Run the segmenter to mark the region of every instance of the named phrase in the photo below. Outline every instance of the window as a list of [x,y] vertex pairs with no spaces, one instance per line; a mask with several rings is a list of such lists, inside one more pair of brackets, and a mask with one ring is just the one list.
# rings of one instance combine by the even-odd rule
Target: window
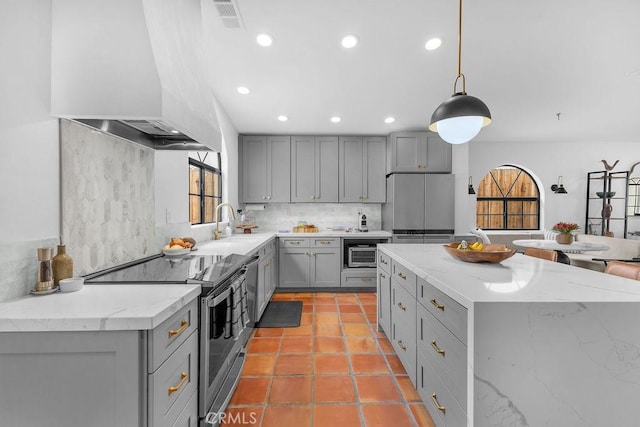
[[514,166],[502,166],[490,171],[481,181],[478,187],[476,209],[476,221],[478,227],[488,230],[539,230],[540,205],[539,189],[533,178],[525,171]]
[[[222,193],[222,175],[220,169],[209,165],[201,161],[189,158],[189,215],[191,224],[198,224],[211,223],[215,221],[215,213],[217,206],[221,203]],[[220,155],[218,152],[218,165],[220,165]]]

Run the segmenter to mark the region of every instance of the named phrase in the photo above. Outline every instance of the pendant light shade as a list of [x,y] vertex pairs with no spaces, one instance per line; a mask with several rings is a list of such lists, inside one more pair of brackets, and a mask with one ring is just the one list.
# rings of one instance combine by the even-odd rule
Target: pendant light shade
[[[440,104],[433,114],[430,121],[429,130],[437,132],[444,141],[453,144],[460,144],[468,142],[478,134],[481,128],[486,126],[491,123],[491,115],[489,110],[485,103],[479,99],[475,97],[467,95],[465,77],[461,70],[462,30],[462,0],[459,0],[458,56],[458,74],[454,83],[454,93],[452,97]],[[462,92],[457,92],[457,84],[460,79],[462,80]]]

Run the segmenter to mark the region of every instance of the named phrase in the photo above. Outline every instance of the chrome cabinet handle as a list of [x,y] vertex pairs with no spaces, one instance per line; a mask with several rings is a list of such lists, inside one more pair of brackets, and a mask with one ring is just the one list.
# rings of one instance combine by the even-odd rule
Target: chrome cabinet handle
[[406,311],[407,309],[403,304],[399,302],[398,304],[397,302],[397,305],[401,310]]
[[437,344],[435,340],[431,342],[431,344],[432,348],[439,354],[444,357],[445,357],[445,350],[440,349]]
[[188,376],[187,372],[182,372],[181,375],[181,379],[180,383],[176,386],[172,386],[168,388],[168,394],[169,396],[175,392],[176,392],[184,385],[188,378]]
[[172,338],[174,336],[180,335],[189,325],[188,321],[184,319],[181,321],[181,325],[179,329],[175,330],[169,330],[168,333],[168,338]]
[[402,340],[397,340],[399,347],[404,351],[408,350],[407,349],[405,345],[403,344]]
[[398,272],[398,276],[404,280],[408,279],[407,278],[407,276],[400,272],[399,274]]
[[437,303],[437,302],[435,298],[434,298],[430,300],[430,302],[431,304],[438,309],[442,310],[443,311],[445,310],[445,306],[442,304]]
[[443,406],[439,404],[436,393],[435,392],[431,394],[431,399],[438,410],[439,410],[444,414],[446,414],[446,407]]

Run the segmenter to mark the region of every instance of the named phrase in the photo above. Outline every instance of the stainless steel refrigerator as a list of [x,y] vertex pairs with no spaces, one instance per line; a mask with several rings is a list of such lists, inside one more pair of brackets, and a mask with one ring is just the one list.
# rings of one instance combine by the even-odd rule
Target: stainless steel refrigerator
[[454,174],[423,174],[395,173],[387,176],[387,201],[382,208],[382,227],[393,234],[392,243],[447,243],[453,241],[454,231]]

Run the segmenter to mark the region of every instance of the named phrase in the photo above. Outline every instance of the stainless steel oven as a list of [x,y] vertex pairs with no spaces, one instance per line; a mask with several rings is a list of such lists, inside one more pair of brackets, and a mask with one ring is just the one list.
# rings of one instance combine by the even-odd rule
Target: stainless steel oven
[[375,244],[357,244],[353,245],[348,245],[348,254],[347,265],[349,268],[360,267],[376,267],[376,253],[377,249]]

